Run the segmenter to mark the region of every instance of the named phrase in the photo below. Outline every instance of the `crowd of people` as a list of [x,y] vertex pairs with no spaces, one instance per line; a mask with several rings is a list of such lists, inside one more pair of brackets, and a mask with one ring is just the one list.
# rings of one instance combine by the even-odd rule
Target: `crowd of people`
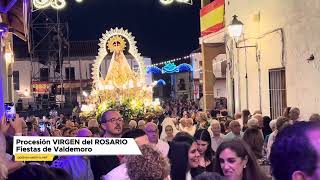
[[[66,117],[62,114],[58,117],[45,118],[29,117],[25,119],[16,114],[16,119],[7,121],[4,116],[1,120],[0,147],[0,179],[22,179],[89,180],[189,180],[193,179],[198,180],[261,180],[274,179],[279,180],[320,179],[320,146],[319,142],[320,134],[320,114],[314,114],[307,120],[300,119],[300,108],[286,108],[282,116],[275,119],[263,115],[261,111],[255,111],[252,115],[248,109],[234,114],[231,118],[226,110],[206,112],[200,111],[195,103],[189,102],[169,102],[164,104],[164,114],[154,115],[149,118],[137,120],[124,120],[118,111],[112,109],[104,112],[99,120],[93,119],[81,122],[75,119]],[[142,155],[94,156],[65,156],[55,157],[52,162],[18,162],[14,160],[12,143],[14,136],[45,136],[125,138],[133,138],[141,150]]]

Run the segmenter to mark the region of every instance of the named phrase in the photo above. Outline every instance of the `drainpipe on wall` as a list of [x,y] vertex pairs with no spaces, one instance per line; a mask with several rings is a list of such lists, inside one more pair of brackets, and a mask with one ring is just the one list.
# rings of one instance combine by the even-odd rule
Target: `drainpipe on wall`
[[235,49],[237,50],[237,70],[238,86],[238,102],[239,100],[238,106],[240,112],[242,110],[241,103],[241,91],[240,74],[239,59],[239,49]]
[[256,49],[256,59],[258,67],[258,82],[259,88],[258,86],[259,90],[259,110],[262,111],[262,96],[261,81],[261,71],[260,58],[260,54],[258,50],[258,46],[257,44],[255,51]]
[[247,48],[245,48],[245,76],[246,90],[246,109],[249,109],[249,105],[248,90],[248,74],[247,59]]

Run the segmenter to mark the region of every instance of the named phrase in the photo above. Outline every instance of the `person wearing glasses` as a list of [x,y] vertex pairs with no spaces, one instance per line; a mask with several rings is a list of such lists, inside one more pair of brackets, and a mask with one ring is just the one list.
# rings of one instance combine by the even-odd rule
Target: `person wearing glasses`
[[114,110],[108,110],[101,115],[100,124],[103,130],[104,130],[104,134],[103,137],[116,138],[120,138],[122,134],[123,129],[124,121],[119,112]]
[[[100,121],[100,125],[104,132],[102,137],[109,138],[120,138],[123,132],[124,121],[121,115],[118,111],[117,111],[113,109],[103,112],[101,116]],[[116,156],[95,156],[91,158],[91,168],[93,172],[95,180],[100,180],[101,176],[102,176],[110,172],[111,170],[120,165],[120,159]]]

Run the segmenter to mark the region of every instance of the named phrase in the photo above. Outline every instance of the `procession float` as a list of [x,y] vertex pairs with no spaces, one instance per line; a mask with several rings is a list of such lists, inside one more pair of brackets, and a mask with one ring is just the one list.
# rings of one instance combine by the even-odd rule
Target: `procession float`
[[[147,113],[158,113],[162,111],[159,100],[153,100],[153,86],[156,84],[146,84],[146,72],[144,60],[140,53],[138,51],[134,38],[129,31],[122,28],[116,28],[105,32],[100,39],[98,54],[94,62],[92,69],[92,77],[93,81],[91,93],[86,99],[86,103],[81,106],[81,117],[86,119],[95,118],[99,119],[103,112],[109,109],[117,109],[126,121],[132,119],[136,119],[143,116]],[[128,62],[127,57],[129,57],[138,63],[139,69],[133,70]],[[108,64],[105,77],[102,71],[102,69],[105,64]]]

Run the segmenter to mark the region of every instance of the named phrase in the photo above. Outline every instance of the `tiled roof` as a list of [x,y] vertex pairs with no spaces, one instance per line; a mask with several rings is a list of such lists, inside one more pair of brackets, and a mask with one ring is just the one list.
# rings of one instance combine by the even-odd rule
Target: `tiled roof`
[[71,41],[70,44],[70,57],[74,57],[89,56],[97,56],[98,54],[98,41],[94,40],[90,40],[92,41]]
[[[74,57],[93,56],[97,56],[98,54],[98,41],[96,40],[90,40],[88,41],[70,41],[70,57]],[[28,51],[28,47],[26,42],[21,42],[17,41],[19,42],[14,42],[14,53],[17,58],[23,58],[30,57],[30,53]],[[66,52],[62,54],[65,54],[65,58],[67,56],[67,52]]]

